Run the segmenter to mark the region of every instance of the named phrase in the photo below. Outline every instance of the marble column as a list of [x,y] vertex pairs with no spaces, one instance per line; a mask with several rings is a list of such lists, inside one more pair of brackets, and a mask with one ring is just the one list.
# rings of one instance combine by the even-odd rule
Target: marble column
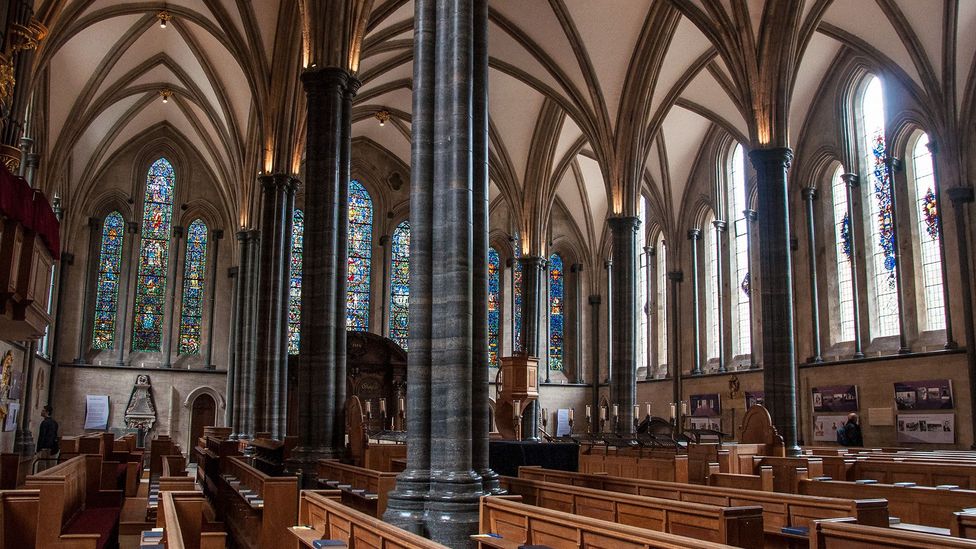
[[639,262],[637,246],[638,232],[641,223],[639,217],[611,217],[608,221],[611,231],[613,243],[613,291],[611,295],[612,308],[615,313],[610,322],[613,329],[611,343],[613,360],[610,403],[618,405],[619,413],[615,430],[623,432],[631,432],[633,424],[633,406],[636,399],[636,381],[638,333],[638,316],[637,290]]
[[179,267],[181,263],[181,244],[184,233],[184,228],[180,226],[174,226],[172,230],[172,237],[175,241],[173,247],[174,253],[172,256],[172,270],[170,290],[169,304],[168,308],[170,321],[167,329],[163,368],[172,368],[172,350],[174,337],[177,333],[177,319],[180,315],[180,310],[177,289],[182,278],[180,275]]
[[[530,357],[540,357],[541,351],[539,343],[543,306],[543,293],[542,284],[546,261],[543,257],[527,255],[517,258],[522,270],[522,317],[520,338],[523,352]],[[526,406],[522,418],[522,440],[538,441],[539,410],[538,401],[533,401]],[[537,370],[537,383],[539,378]]]
[[123,264],[118,298],[119,304],[117,311],[121,313],[117,318],[121,317],[122,322],[116,326],[116,331],[120,334],[119,341],[119,356],[116,366],[125,366],[125,359],[127,350],[126,337],[133,328],[130,322],[131,310],[128,303],[128,297],[135,285],[132,279],[131,273],[138,270],[133,268],[138,265],[139,246],[136,245],[137,235],[139,235],[139,224],[134,222],[127,222],[126,227],[127,235],[124,239],[122,256]]
[[473,235],[472,239],[473,323],[472,347],[473,351],[472,376],[472,469],[481,477],[483,493],[502,493],[497,474],[489,466],[489,413],[488,293],[489,205],[489,132],[488,85],[489,80],[488,55],[488,28],[487,1],[474,3],[473,24],[473,49],[472,196]]
[[232,326],[234,345],[232,365],[233,374],[232,379],[233,384],[232,390],[235,395],[232,412],[233,437],[244,436],[243,411],[250,401],[250,396],[244,393],[245,387],[244,377],[246,373],[244,361],[246,353],[247,335],[244,329],[244,323],[247,316],[246,310],[249,297],[247,293],[247,279],[249,271],[250,253],[248,231],[243,229],[235,234],[238,244],[238,264],[235,288],[235,308],[232,314],[234,319]]
[[[976,329],[974,325],[972,297],[972,275],[970,267],[970,257],[969,228],[967,210],[967,205],[974,202],[974,192],[972,187],[953,187],[945,190],[953,206],[955,217],[954,222],[956,229],[956,246],[959,255],[958,262],[960,273],[960,280],[961,300],[963,305],[965,342],[967,358],[968,375],[970,380],[969,391],[971,402],[976,402],[976,369]],[[970,425],[976,441],[976,406],[972,406],[971,410]],[[976,450],[976,442],[970,448]]]
[[[473,346],[471,318],[473,312],[472,293],[473,275],[471,242],[473,237],[472,209],[473,117],[473,62],[474,28],[481,28],[487,15],[486,0],[436,0],[434,111],[426,113],[434,118],[432,231],[438,237],[432,249],[433,285],[437,290],[432,309],[432,357],[437,366],[431,374],[431,402],[447,404],[431,408],[430,486],[424,521],[431,540],[452,547],[471,546],[470,535],[478,532],[480,499],[483,494],[482,480],[472,468],[472,430]],[[416,4],[434,4],[433,0],[416,0]],[[424,184],[412,177],[412,186]],[[415,86],[415,96],[421,93]]]
[[[908,330],[907,325],[908,317],[903,270],[899,257],[901,253],[898,218],[898,194],[895,190],[894,175],[895,162],[890,155],[886,155],[885,160],[886,177],[891,204],[890,214],[892,227],[896,228],[892,232],[892,243],[896,262],[895,275],[897,303],[898,308],[899,340],[899,354],[907,354],[912,351],[908,343]],[[899,170],[901,166],[899,161]]]
[[286,430],[287,360],[287,299],[290,250],[291,246],[291,212],[289,208],[290,177],[285,174],[278,173],[258,176],[262,188],[261,219],[261,238],[258,291],[255,297],[257,302],[255,367],[256,371],[255,410],[255,431],[269,431],[274,439],[283,439]]
[[[728,357],[732,355],[727,348],[731,342],[731,338],[727,338],[726,327],[726,311],[731,311],[731,301],[727,309],[725,302],[726,293],[724,280],[726,266],[729,264],[725,261],[725,250],[729,250],[727,229],[729,224],[723,220],[714,220],[713,225],[715,232],[715,240],[716,248],[713,252],[716,256],[717,303],[718,307],[717,315],[719,342],[718,340],[719,355],[718,372],[722,373],[726,372]],[[732,290],[730,294],[735,295]]]
[[590,306],[591,336],[591,365],[592,369],[591,378],[592,387],[591,402],[591,433],[599,433],[600,401],[599,395],[600,383],[600,363],[599,358],[601,321],[600,320],[600,307],[602,299],[600,295],[589,295],[588,302]]
[[583,265],[580,263],[574,263],[569,270],[573,273],[574,290],[573,311],[573,339],[574,343],[573,354],[575,360],[574,383],[584,383],[583,348],[583,341],[582,318],[583,309],[582,292],[582,279]]
[[304,244],[301,332],[298,378],[299,445],[293,454],[304,475],[303,484],[311,487],[316,474],[315,462],[322,457],[341,457],[344,449],[334,443],[344,428],[336,416],[337,385],[346,381],[337,379],[337,332],[345,329],[345,308],[337,310],[339,287],[339,231],[347,220],[339,215],[340,192],[348,189],[348,182],[341,168],[343,126],[342,122],[346,90],[350,78],[348,72],[340,68],[306,69],[301,76],[307,99],[306,180]]
[[693,375],[698,375],[702,374],[701,354],[701,331],[700,320],[701,316],[700,307],[700,283],[698,253],[699,242],[701,241],[701,229],[692,229],[688,231],[688,237],[691,242],[692,299],[691,301],[692,311],[693,345],[693,363],[691,373]]
[[54,402],[56,370],[61,363],[61,353],[63,338],[63,318],[62,314],[64,301],[65,289],[70,273],[70,266],[74,264],[75,256],[68,252],[62,252],[58,267],[59,271],[57,283],[57,291],[54,311],[52,315],[55,322],[53,332],[51,351],[51,367],[48,372],[48,403]]
[[683,271],[672,271],[667,273],[667,277],[670,283],[670,300],[668,304],[673,308],[670,312],[669,352],[669,367],[672,378],[672,401],[675,405],[674,430],[676,434],[681,432],[681,416],[682,380],[683,372],[680,362],[681,352],[680,348],[681,342],[680,329],[681,325],[680,316],[680,285],[683,281]]
[[243,276],[244,290],[241,311],[243,316],[239,338],[242,351],[240,377],[242,401],[240,422],[241,426],[240,437],[248,439],[253,438],[256,431],[255,418],[255,409],[257,405],[256,390],[256,326],[257,294],[260,259],[260,235],[258,230],[249,230],[246,234],[246,250],[247,254],[246,271]]
[[862,349],[863,343],[861,324],[862,320],[860,312],[860,290],[857,263],[859,256],[857,251],[859,244],[855,229],[856,223],[860,223],[861,217],[856,213],[860,210],[855,208],[855,200],[858,196],[858,191],[860,183],[857,175],[850,173],[841,174],[842,179],[845,183],[847,203],[847,212],[850,240],[849,245],[850,251],[849,262],[851,270],[851,281],[853,293],[852,303],[854,322],[854,349],[853,358],[857,359],[865,357]]
[[647,323],[645,348],[646,358],[646,367],[645,380],[653,380],[653,371],[657,363],[657,348],[656,344],[657,326],[657,295],[655,291],[657,274],[656,252],[654,246],[648,246],[644,248],[646,262],[645,269],[645,276],[646,298],[644,306]]
[[607,339],[606,354],[607,374],[603,381],[610,388],[613,372],[613,346],[611,342],[613,341],[613,326],[612,319],[614,311],[612,298],[613,292],[613,281],[612,260],[606,260],[604,263],[604,268],[606,272],[607,319],[606,330],[606,341]]
[[762,325],[763,373],[766,406],[769,410],[775,427],[783,438],[787,455],[796,455],[800,452],[797,443],[797,420],[796,413],[797,389],[795,363],[792,256],[790,248],[790,234],[787,174],[793,155],[789,148],[773,148],[751,150],[750,158],[757,173],[759,249],[761,286],[760,320]]
[[807,359],[807,363],[823,363],[821,346],[820,307],[817,271],[817,258],[815,217],[814,208],[814,201],[818,194],[816,188],[807,187],[802,190],[802,196],[804,201],[807,225],[807,240],[808,266],[810,281],[810,296],[812,356]]
[[[945,237],[943,227],[943,215],[937,215],[938,242],[942,261],[940,262],[941,272],[943,282],[942,287],[943,295],[945,326],[945,340],[944,349],[958,349],[958,343],[954,339],[950,304],[951,298],[948,280],[948,265],[946,260]],[[932,162],[935,182],[934,186],[937,208],[942,208],[941,194],[942,170],[939,160],[939,148],[936,141],[930,140],[927,146],[932,156]]]
[[211,256],[212,272],[210,289],[208,303],[208,310],[207,347],[204,363],[204,368],[210,370],[214,370],[215,366],[212,361],[214,343],[215,339],[214,335],[215,307],[217,288],[219,277],[219,245],[224,236],[224,231],[221,229],[216,229],[211,232],[212,240]]
[[[757,337],[756,324],[758,316],[756,312],[761,302],[759,296],[762,280],[750,274],[750,290],[749,299],[750,321],[750,361],[749,370],[759,369],[757,346]],[[758,273],[755,251],[758,247],[757,231],[756,226],[758,218],[757,212],[751,209],[747,209],[742,212],[747,222],[748,241],[749,240],[748,250],[750,270],[751,273]]]
[[[75,364],[87,364],[87,352],[92,335],[92,325],[91,320],[94,316],[92,302],[92,282],[96,275],[100,257],[100,246],[102,227],[102,221],[94,217],[89,217],[87,225],[89,230],[87,259],[82,288],[83,301],[81,314],[77,355],[73,362]],[[118,333],[118,325],[115,329]]]
[[424,515],[430,487],[431,465],[431,403],[433,293],[433,233],[434,123],[436,5],[432,0],[419,0],[414,3],[414,47],[411,143],[410,225],[411,229],[409,266],[410,278],[408,352],[408,369],[406,399],[407,461],[405,470],[398,475],[395,488],[389,493],[385,521],[417,534],[426,534]]
[[[235,412],[238,399],[237,368],[237,341],[239,310],[240,306],[239,295],[239,267],[228,268],[228,278],[232,280],[232,290],[230,315],[229,346],[225,393],[226,395],[224,424],[232,428],[230,439],[236,439],[238,423],[239,412]],[[211,345],[213,338],[211,336]]]

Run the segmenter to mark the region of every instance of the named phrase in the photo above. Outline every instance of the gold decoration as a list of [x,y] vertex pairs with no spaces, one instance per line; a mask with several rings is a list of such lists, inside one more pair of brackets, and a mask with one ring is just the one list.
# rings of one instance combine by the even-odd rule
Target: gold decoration
[[0,54],[0,104],[5,106],[9,104],[12,99],[16,82],[13,61],[10,57]]
[[11,48],[14,52],[38,49],[39,42],[46,37],[48,30],[41,22],[32,17],[27,25],[23,25],[15,23],[11,25],[11,32],[15,39],[12,44]]
[[378,120],[381,127],[385,126],[385,123],[389,121],[391,117],[390,112],[386,109],[381,109],[374,114],[374,117]]
[[0,161],[11,173],[15,174],[18,172],[21,160],[21,152],[18,148],[8,145],[4,145],[0,144]]
[[738,398],[740,391],[740,382],[737,377],[734,373],[729,379],[728,383],[729,389],[729,395],[730,399],[734,399]]
[[157,13],[156,17],[159,21],[160,27],[161,28],[165,29],[168,23],[172,19],[172,15],[166,10],[162,10]]
[[163,103],[168,103],[169,98],[173,96],[174,92],[167,88],[165,88],[159,92],[160,95]]
[[0,396],[3,400],[0,403],[0,426],[4,423],[8,414],[7,396],[8,396],[12,373],[12,366],[14,359],[12,351],[8,350],[0,364]]

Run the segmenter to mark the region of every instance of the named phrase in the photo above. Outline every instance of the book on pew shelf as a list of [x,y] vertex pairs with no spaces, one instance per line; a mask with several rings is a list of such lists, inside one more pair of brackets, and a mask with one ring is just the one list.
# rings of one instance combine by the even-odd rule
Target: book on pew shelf
[[316,549],[326,547],[342,547],[346,546],[346,543],[340,540],[326,539],[322,539],[320,540],[314,540],[312,543],[312,547]]
[[809,536],[809,527],[782,527],[781,530],[782,533],[800,536]]
[[814,477],[810,480],[819,481],[831,481],[833,477],[827,476],[820,476],[818,477]]
[[161,538],[163,535],[163,528],[153,528],[155,529],[144,531],[142,533],[144,538]]
[[913,487],[917,486],[917,484],[913,482],[897,482],[893,484],[893,486],[900,487]]
[[959,486],[958,485],[950,484],[944,484],[940,485],[937,485],[935,488],[939,490],[958,490]]
[[855,481],[855,484],[860,484],[864,485],[869,484],[877,484],[878,482],[877,480],[871,479],[860,479]]
[[520,545],[518,549],[554,549],[549,546],[545,545],[531,544],[522,544],[524,545]]
[[472,535],[471,537],[476,539],[479,538],[492,538],[501,539],[502,537],[501,535],[493,533],[486,533],[484,534],[480,534]]

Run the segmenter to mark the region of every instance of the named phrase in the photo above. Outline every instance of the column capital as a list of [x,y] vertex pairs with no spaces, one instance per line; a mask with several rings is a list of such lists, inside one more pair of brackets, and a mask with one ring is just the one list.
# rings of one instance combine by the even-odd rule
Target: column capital
[[670,281],[674,282],[679,283],[683,282],[683,271],[671,271],[667,273],[667,277]]
[[608,270],[612,267],[613,263],[611,259],[610,261],[609,259],[604,261],[604,268]]
[[793,157],[793,150],[787,147],[778,147],[774,148],[754,149],[748,153],[753,165],[757,170],[761,167],[766,168],[773,168],[788,169],[792,163]]
[[601,304],[602,300],[602,296],[598,295],[590,295],[588,299],[589,304],[592,305],[597,305]]
[[718,231],[723,232],[728,228],[728,224],[726,221],[717,219],[712,221],[713,225]]
[[100,228],[102,224],[102,220],[98,218],[94,217],[89,217],[87,221],[87,226],[91,229],[96,230]]
[[306,93],[311,94],[320,93],[332,89],[346,90],[350,77],[349,72],[345,69],[338,67],[325,67],[321,68],[313,67],[303,71],[300,77]]
[[127,232],[131,234],[137,234],[139,231],[139,224],[135,222],[128,222],[127,225]]
[[946,189],[943,191],[949,198],[952,203],[956,206],[966,203],[970,203],[974,201],[974,191],[972,187],[966,186],[955,186]]
[[176,225],[172,227],[172,235],[173,237],[178,239],[183,237],[184,235],[184,229],[181,225]]
[[252,240],[258,240],[260,237],[260,231],[256,229],[252,229],[248,231],[247,230],[248,236],[248,238]]
[[288,185],[288,191],[294,194],[300,191],[304,183],[295,176],[289,176]]
[[742,211],[746,219],[751,222],[755,222],[758,218],[758,211],[751,209],[747,209]]
[[860,183],[860,179],[858,175],[853,173],[845,173],[841,175],[841,179],[845,182],[848,187],[853,188],[857,188]]
[[346,84],[345,91],[351,97],[355,97],[362,84],[361,80],[354,76],[350,75]]
[[248,231],[245,229],[241,229],[235,233],[236,239],[239,241],[245,241],[248,237]]
[[573,263],[570,268],[570,272],[577,273],[583,272],[584,268],[582,263]]
[[378,245],[382,247],[385,247],[390,241],[390,236],[385,234],[381,235],[378,241]]
[[654,246],[645,246],[644,249],[645,255],[646,253],[649,257],[653,257],[656,256],[656,250]]
[[532,255],[524,255],[517,258],[517,261],[523,266],[523,270],[527,267],[543,268],[546,263],[546,259],[540,256]]
[[700,240],[701,236],[701,230],[696,228],[695,228],[688,230],[688,239],[698,241],[696,240]]
[[612,216],[614,217],[609,217],[607,221],[610,227],[613,232],[629,230],[636,232],[641,223],[640,219],[635,216]]
[[817,198],[818,193],[817,189],[814,187],[804,187],[801,191],[802,198],[806,201],[812,201]]
[[73,253],[69,252],[62,252],[60,261],[62,264],[66,264],[70,265],[73,264],[75,257]]
[[939,146],[936,140],[930,138],[928,143],[926,145],[931,155],[937,155],[939,152]]
[[212,238],[216,240],[220,240],[224,238],[224,230],[222,229],[214,229],[212,232]]

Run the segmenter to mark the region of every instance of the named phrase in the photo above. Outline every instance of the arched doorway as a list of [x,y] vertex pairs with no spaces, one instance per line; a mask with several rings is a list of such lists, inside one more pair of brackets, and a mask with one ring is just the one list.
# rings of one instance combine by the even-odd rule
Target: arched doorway
[[[204,426],[212,426],[216,424],[216,403],[213,397],[209,394],[205,393],[201,393],[192,401],[190,424],[190,446],[195,445],[197,440],[203,435]],[[191,461],[194,459],[192,451],[188,451]]]

